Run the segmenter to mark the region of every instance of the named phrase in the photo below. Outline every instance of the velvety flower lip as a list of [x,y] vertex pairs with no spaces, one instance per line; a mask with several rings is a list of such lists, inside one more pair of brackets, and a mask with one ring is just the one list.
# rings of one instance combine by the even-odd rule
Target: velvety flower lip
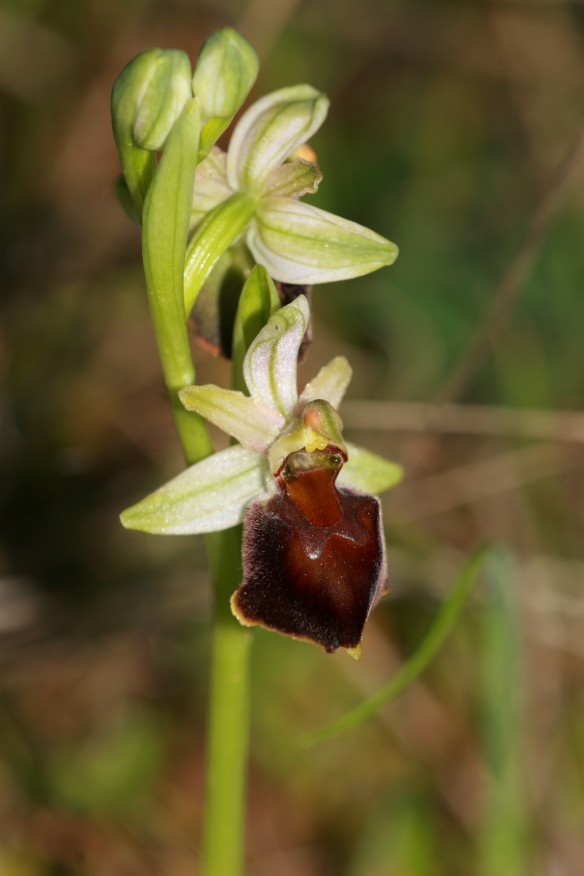
[[371,493],[380,493],[401,479],[401,467],[344,440],[341,419],[337,410],[351,378],[351,367],[344,357],[333,358],[298,394],[296,372],[298,354],[310,317],[307,299],[303,294],[274,314],[250,344],[242,367],[249,395],[211,385],[186,387],[179,394],[185,407],[201,415],[240,442],[197,463],[120,515],[125,527],[153,533],[188,534],[220,530],[244,522],[244,578],[232,601],[232,609],[242,624],[258,625],[316,643],[329,652],[341,646],[357,657],[363,626],[385,583],[385,558],[379,501]]
[[380,503],[377,499],[346,488],[336,488],[335,481],[343,459],[337,448],[330,445],[323,451],[298,451],[291,454],[277,479],[277,493],[264,500],[255,500],[246,511],[243,544],[243,581],[231,599],[232,610],[241,623],[249,626],[258,625],[320,646],[329,653],[341,647],[355,657],[360,656],[360,642],[367,617],[384,590],[386,578],[385,548],[382,528]]
[[[241,224],[238,229],[255,259],[279,282],[305,285],[357,277],[393,263],[398,253],[396,245],[367,228],[300,201],[303,196],[317,191],[322,175],[316,162],[301,156],[303,145],[320,127],[328,112],[328,99],[309,85],[298,85],[273,92],[255,103],[245,112],[235,127],[227,152],[215,147],[196,170],[191,223],[194,228],[221,206],[225,204],[225,222],[232,222],[241,202]],[[216,234],[216,223],[221,224],[223,214],[219,211],[208,234]],[[237,195],[242,199],[234,205]]]

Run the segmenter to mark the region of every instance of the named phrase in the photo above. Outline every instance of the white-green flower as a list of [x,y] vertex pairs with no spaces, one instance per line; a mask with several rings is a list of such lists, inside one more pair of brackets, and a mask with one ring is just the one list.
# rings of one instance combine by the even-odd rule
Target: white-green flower
[[[367,228],[299,201],[299,197],[316,192],[322,176],[316,163],[293,157],[298,149],[318,130],[328,111],[328,99],[309,85],[299,85],[279,90],[259,100],[246,111],[236,126],[226,153],[216,147],[197,168],[194,190],[192,223],[196,228],[194,239],[200,253],[207,253],[207,240],[233,240],[242,232],[254,258],[273,278],[286,283],[306,285],[352,278],[368,273],[393,262],[399,252],[394,244]],[[187,256],[186,279],[188,288],[194,275],[200,285],[202,273],[193,244]],[[186,289],[187,309],[192,305],[196,292],[191,296]]]
[[340,647],[358,659],[365,620],[386,588],[385,549],[379,501],[368,493],[378,493],[396,483],[402,474],[400,467],[343,440],[341,419],[336,411],[349,382],[352,370],[344,357],[334,358],[298,394],[296,382],[297,355],[309,321],[308,300],[303,295],[274,314],[253,340],[244,359],[243,372],[249,395],[211,385],[186,387],[179,393],[183,404],[221,428],[240,443],[201,461],[122,514],[122,523],[129,528],[164,534],[198,533],[224,529],[243,521],[243,580],[231,599],[232,612],[244,626],[258,625],[298,639],[310,641],[330,652]]
[[243,521],[247,507],[255,499],[269,496],[275,489],[275,478],[289,454],[305,449],[312,452],[333,443],[349,457],[339,474],[337,483],[364,493],[380,493],[397,483],[401,476],[400,466],[343,440],[340,433],[340,419],[336,413],[351,378],[351,369],[345,357],[336,357],[323,367],[298,395],[296,377],[298,351],[308,324],[309,308],[305,297],[301,296],[273,316],[251,344],[244,361],[244,376],[250,395],[210,385],[184,388],[180,394],[183,404],[216,425],[239,442],[195,464],[121,515],[122,522],[127,528],[162,534],[193,534],[225,529]]

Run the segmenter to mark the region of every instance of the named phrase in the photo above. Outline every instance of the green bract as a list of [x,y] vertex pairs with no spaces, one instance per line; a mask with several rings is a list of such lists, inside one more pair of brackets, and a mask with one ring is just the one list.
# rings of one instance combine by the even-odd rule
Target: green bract
[[337,357],[325,365],[299,396],[296,384],[296,369],[298,352],[308,324],[309,309],[306,297],[302,296],[276,312],[253,340],[244,359],[243,371],[249,395],[211,385],[187,387],[179,395],[186,408],[201,415],[237,440],[240,446],[230,447],[199,462],[122,514],[122,523],[128,528],[154,533],[175,534],[199,533],[225,529],[243,520],[246,509],[252,500],[270,495],[275,486],[274,478],[289,455],[300,450],[315,452],[332,444],[347,454],[348,460],[339,473],[337,484],[368,493],[379,493],[396,484],[401,477],[401,467],[374,454],[344,442],[341,435],[342,424],[336,411],[351,378],[351,369],[345,357]]

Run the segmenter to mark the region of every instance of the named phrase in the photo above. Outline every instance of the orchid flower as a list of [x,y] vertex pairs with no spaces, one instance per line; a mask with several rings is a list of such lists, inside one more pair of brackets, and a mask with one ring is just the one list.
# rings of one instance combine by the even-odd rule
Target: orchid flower
[[316,192],[323,175],[316,162],[299,156],[312,153],[305,145],[325,120],[329,103],[325,95],[308,85],[298,85],[273,92],[254,103],[243,115],[234,129],[227,152],[215,147],[196,169],[191,226],[196,229],[187,253],[185,272],[185,305],[189,313],[203,281],[212,267],[210,252],[219,239],[230,243],[242,235],[256,262],[264,266],[270,276],[284,283],[308,285],[358,277],[394,262],[398,253],[396,245],[367,228],[300,201],[299,197]]
[[351,379],[351,369],[345,357],[334,357],[298,395],[296,377],[298,351],[309,322],[309,305],[303,294],[271,317],[251,344],[244,359],[243,372],[249,395],[211,385],[187,387],[179,393],[184,406],[206,418],[239,442],[198,462],[120,516],[125,527],[160,534],[191,534],[226,529],[243,521],[243,582],[232,598],[232,610],[243,625],[259,625],[318,644],[330,652],[341,646],[357,657],[365,619],[385,588],[385,559],[379,500],[368,494],[378,493],[394,485],[401,478],[401,467],[343,440],[341,420],[336,410]]

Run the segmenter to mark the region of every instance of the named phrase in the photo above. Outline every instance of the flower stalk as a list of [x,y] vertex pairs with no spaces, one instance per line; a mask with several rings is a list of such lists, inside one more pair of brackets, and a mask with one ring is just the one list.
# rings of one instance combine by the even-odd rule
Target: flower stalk
[[249,717],[250,672],[252,632],[238,623],[229,609],[229,599],[241,579],[241,525],[228,530],[207,535],[207,546],[214,591],[214,609],[211,654],[211,671],[207,728],[206,785],[202,848],[202,876],[239,876],[243,868],[245,824],[245,804],[249,739]]

